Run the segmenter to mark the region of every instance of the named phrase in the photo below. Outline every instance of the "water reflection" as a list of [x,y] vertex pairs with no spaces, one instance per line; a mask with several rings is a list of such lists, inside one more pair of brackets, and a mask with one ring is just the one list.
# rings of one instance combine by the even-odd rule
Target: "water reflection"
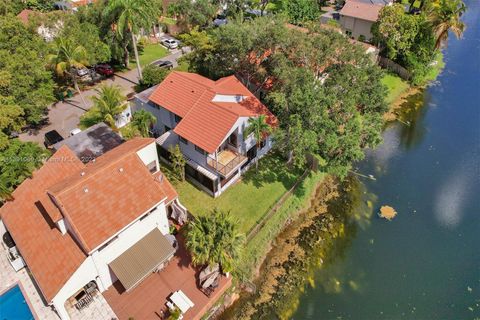
[[424,90],[419,92],[409,97],[406,100],[401,106],[401,112],[399,112],[399,119],[402,124],[399,137],[400,137],[400,145],[406,150],[412,149],[420,144],[425,136],[426,128],[424,123],[425,119],[424,114],[425,116],[426,109],[424,106],[429,104],[430,96],[424,94]]
[[472,156],[467,160],[459,163],[459,165],[449,175],[436,193],[434,213],[437,220],[441,225],[449,228],[453,228],[459,225],[462,219],[464,206],[469,200],[472,194],[473,186],[479,179],[478,164]]

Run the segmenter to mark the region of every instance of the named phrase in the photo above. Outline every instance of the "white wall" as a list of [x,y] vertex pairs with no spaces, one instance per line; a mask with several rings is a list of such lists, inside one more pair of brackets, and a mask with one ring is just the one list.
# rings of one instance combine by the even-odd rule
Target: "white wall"
[[168,234],[169,230],[166,208],[163,201],[144,219],[136,221],[118,234],[116,239],[100,251],[96,250],[87,258],[69,279],[53,299],[52,303],[57,311],[61,319],[70,319],[66,311],[64,305],[69,298],[89,282],[95,280],[101,293],[107,289],[116,281],[116,277],[110,270],[108,264],[110,263],[156,227],[164,234]]
[[120,128],[124,126],[130,122],[132,117],[132,111],[129,103],[127,103],[125,108],[120,115],[119,114],[117,118],[115,121],[115,126],[118,128]]
[[360,35],[364,36],[367,41],[372,38],[371,28],[373,24],[373,22],[355,18],[341,15],[340,18],[340,23],[344,31],[348,30],[352,32],[352,37],[358,39]]
[[137,152],[137,154],[145,165],[147,165],[152,162],[154,161],[156,162],[157,170],[160,168],[159,163],[157,149],[156,144],[157,143],[153,142],[152,143],[141,149]]
[[86,259],[64,285],[53,299],[52,302],[55,308],[61,319],[70,319],[70,318],[65,308],[65,304],[66,300],[70,298],[74,294],[81,288],[91,281],[96,279],[97,273],[93,261],[90,256],[86,258]]
[[140,100],[136,98],[132,106],[133,112],[143,109],[153,114],[157,118],[157,122],[155,123],[154,127],[160,134],[164,133],[164,127],[167,126],[173,129],[175,127],[174,116],[171,112],[161,107],[156,107],[149,103],[145,103]]

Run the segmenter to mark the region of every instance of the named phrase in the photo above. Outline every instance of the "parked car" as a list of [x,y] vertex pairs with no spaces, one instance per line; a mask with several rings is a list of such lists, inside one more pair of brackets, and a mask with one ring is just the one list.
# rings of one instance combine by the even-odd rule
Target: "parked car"
[[81,78],[89,74],[89,72],[88,68],[80,68],[82,69],[77,69],[77,76]]
[[46,133],[45,132],[44,139],[44,146],[47,148],[65,139],[55,130],[53,130]]
[[70,136],[73,136],[81,132],[82,132],[82,130],[78,128],[76,128],[70,131]]
[[152,63],[152,64],[162,68],[172,69],[173,67],[173,63],[170,61],[164,60],[160,60]]
[[99,74],[106,77],[109,77],[114,75],[114,71],[112,67],[110,65],[106,64],[97,64],[94,69]]
[[174,49],[178,48],[178,41],[173,39],[164,39],[160,41],[163,45],[169,49]]

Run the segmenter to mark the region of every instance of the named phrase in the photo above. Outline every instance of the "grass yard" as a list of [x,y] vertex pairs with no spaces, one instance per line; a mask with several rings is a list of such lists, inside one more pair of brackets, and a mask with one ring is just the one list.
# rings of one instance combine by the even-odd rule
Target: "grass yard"
[[[142,53],[139,53],[139,58],[141,66],[143,67],[149,64],[154,61],[162,58],[168,55],[169,51],[165,48],[159,44],[152,43],[152,44],[146,44]],[[135,59],[134,55],[131,55],[130,62],[135,65]],[[134,65],[130,67],[132,68],[136,67]]]
[[388,90],[388,94],[386,100],[387,103],[390,104],[396,100],[399,96],[409,88],[409,84],[396,75],[389,73],[388,73],[382,78],[381,82],[386,86]]
[[[292,187],[297,178],[301,176],[301,172],[297,170],[291,170],[287,168],[283,159],[274,154],[270,154],[260,160],[259,165],[259,173],[256,174],[254,166],[247,172],[243,175],[242,180],[231,186],[221,195],[215,198],[200,190],[188,182],[171,181],[179,194],[180,200],[192,214],[197,216],[209,214],[215,209],[230,211],[233,216],[238,220],[241,232],[247,233],[268,211],[284,193]],[[169,176],[172,176],[170,171],[164,164],[161,169]]]

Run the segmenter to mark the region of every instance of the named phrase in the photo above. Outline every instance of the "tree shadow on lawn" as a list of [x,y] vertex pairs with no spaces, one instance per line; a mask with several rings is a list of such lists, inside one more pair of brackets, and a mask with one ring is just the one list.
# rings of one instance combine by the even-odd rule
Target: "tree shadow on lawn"
[[272,153],[259,160],[258,167],[258,173],[255,168],[255,164],[252,164],[251,168],[244,174],[243,181],[247,183],[252,183],[255,187],[259,188],[265,185],[277,182],[281,182],[288,191],[295,183],[296,180],[301,176],[302,172],[301,170],[295,168],[291,168],[286,164],[286,160],[281,157],[278,153]]

